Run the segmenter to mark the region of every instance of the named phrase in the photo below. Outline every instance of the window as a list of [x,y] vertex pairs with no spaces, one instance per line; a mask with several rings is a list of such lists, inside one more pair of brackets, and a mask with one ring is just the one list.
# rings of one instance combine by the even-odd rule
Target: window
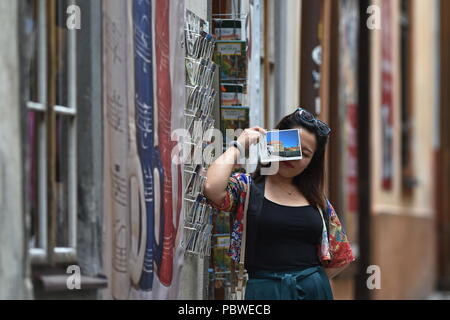
[[29,77],[29,96],[27,106],[26,159],[27,199],[31,220],[30,252],[32,263],[38,264],[75,262],[77,255],[76,245],[77,239],[77,143],[76,120],[77,110],[76,91],[76,30],[70,30],[66,28],[67,7],[76,2],[73,0],[27,0],[29,15],[25,18],[27,31],[30,39],[28,71]]

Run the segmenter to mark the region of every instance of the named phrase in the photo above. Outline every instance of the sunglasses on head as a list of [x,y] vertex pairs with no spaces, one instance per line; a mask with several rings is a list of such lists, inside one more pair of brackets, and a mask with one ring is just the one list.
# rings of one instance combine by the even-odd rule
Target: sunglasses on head
[[317,134],[320,136],[326,137],[330,135],[331,131],[330,127],[325,123],[315,117],[308,111],[302,108],[298,108],[296,112],[296,115],[300,121],[301,122],[308,126],[313,125],[316,130]]

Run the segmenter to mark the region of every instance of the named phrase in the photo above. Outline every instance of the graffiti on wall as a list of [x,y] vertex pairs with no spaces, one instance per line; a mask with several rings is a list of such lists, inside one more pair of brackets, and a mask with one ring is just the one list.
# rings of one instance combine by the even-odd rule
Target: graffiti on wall
[[[130,1],[112,0],[105,3],[103,8],[104,24],[104,114],[106,118],[105,133],[105,169],[105,193],[104,268],[110,284],[106,298],[119,299],[176,299],[183,256],[178,249],[178,225],[180,220],[182,197],[181,167],[173,164],[171,151],[176,142],[172,140],[171,133],[173,129],[182,126],[182,119],[178,116],[183,108],[184,95],[174,94],[177,104],[172,104],[172,88],[174,81],[171,76],[174,55],[171,50],[182,49],[179,41],[183,34],[183,19],[178,18],[185,7],[173,1],[134,0]],[[175,73],[175,80],[184,86],[184,79]],[[170,25],[182,27],[169,29],[169,20],[178,22]]]

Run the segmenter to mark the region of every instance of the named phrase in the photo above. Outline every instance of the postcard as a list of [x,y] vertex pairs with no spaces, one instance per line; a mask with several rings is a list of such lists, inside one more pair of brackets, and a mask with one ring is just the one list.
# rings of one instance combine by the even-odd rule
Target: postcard
[[282,130],[268,131],[264,137],[259,144],[260,155],[262,164],[263,163],[279,161],[289,161],[302,159],[301,141],[300,130],[298,129],[291,130]]

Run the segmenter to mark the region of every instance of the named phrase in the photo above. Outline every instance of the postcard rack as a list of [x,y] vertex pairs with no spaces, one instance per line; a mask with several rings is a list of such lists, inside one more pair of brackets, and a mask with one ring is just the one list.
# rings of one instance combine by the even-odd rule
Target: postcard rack
[[185,110],[185,128],[188,134],[184,142],[190,156],[184,167],[185,188],[184,193],[184,237],[181,244],[186,254],[198,256],[202,258],[211,254],[211,235],[213,227],[212,220],[213,215],[217,210],[211,206],[203,195],[203,186],[206,179],[206,171],[210,162],[203,156],[204,150],[211,142],[212,135],[206,137],[205,132],[212,132],[215,122],[212,116],[216,95],[213,85],[216,69],[216,65],[212,60],[215,49],[215,41],[209,33],[209,24],[186,9],[185,44],[186,91],[187,96]]

